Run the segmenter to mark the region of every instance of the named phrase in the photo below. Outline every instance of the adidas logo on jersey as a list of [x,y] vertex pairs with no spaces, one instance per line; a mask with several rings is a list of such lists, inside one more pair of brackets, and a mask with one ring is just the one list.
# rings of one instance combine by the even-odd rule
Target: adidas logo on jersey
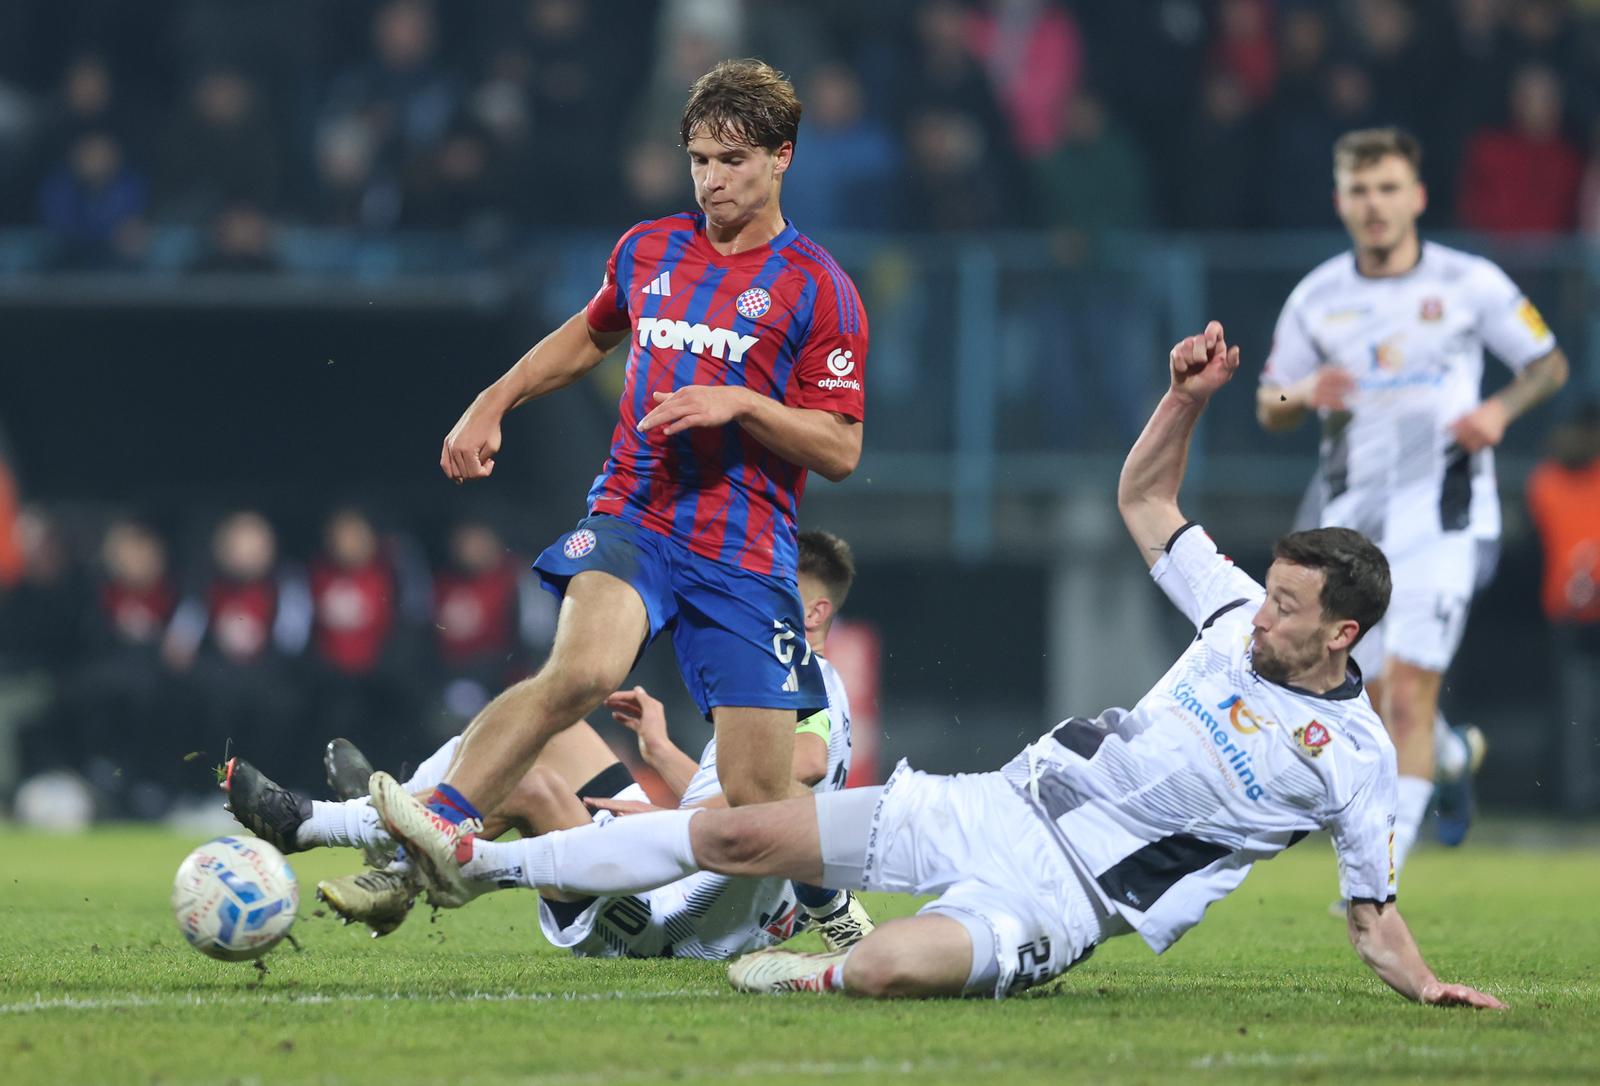
[[740,362],[747,350],[760,341],[757,336],[741,335],[726,328],[714,328],[701,323],[692,324],[682,320],[647,317],[640,317],[636,324],[637,342],[640,347],[649,346],[666,350],[687,351],[697,354],[709,353],[714,357],[736,363]]
[[781,688],[784,692],[799,692],[799,683],[797,673],[792,666]]
[[641,293],[647,295],[655,295],[667,297],[671,297],[670,280],[670,271],[664,271],[643,287]]

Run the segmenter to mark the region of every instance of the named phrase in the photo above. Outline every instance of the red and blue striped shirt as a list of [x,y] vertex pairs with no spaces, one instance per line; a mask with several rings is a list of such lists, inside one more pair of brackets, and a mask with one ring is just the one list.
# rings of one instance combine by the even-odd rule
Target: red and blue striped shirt
[[765,447],[738,425],[689,429],[667,438],[658,430],[640,433],[636,423],[656,405],[652,395],[691,385],[743,385],[791,407],[824,410],[858,421],[864,418],[864,370],[868,341],[867,316],[852,282],[829,254],[789,224],[768,244],[729,256],[716,251],[705,236],[703,215],[686,213],[636,225],[618,241],[608,262],[602,286],[587,307],[587,322],[598,331],[631,331],[625,383],[609,457],[589,493],[590,513],[614,515],[684,542],[695,554],[792,581],[797,563],[797,507],[808,473]]

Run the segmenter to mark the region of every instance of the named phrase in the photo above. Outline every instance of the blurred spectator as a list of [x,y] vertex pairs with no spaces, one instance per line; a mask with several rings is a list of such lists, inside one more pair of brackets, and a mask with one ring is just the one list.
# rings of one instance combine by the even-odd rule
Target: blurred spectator
[[32,187],[29,171],[33,164],[29,160],[31,145],[37,123],[37,110],[25,90],[0,76],[0,226],[28,221],[29,197]]
[[[639,11],[639,4],[616,0],[602,7],[579,0],[523,0],[522,48],[529,60],[528,99],[541,148],[588,148],[597,133],[614,130],[632,105],[629,79],[614,77],[614,73],[645,70],[649,64],[646,44],[651,27],[650,18]],[[541,223],[616,226],[614,201],[619,188],[616,148],[608,146],[606,152],[541,154],[529,182],[524,218]],[[679,108],[690,81],[700,74],[698,70],[666,99]],[[676,133],[675,123],[652,135],[668,138]]]
[[14,539],[21,558],[21,577],[0,595],[0,659],[8,660],[13,668],[54,670],[74,663],[82,649],[83,584],[57,518],[37,507],[23,507],[13,525]]
[[1371,79],[1363,68],[1348,60],[1337,60],[1320,69],[1315,99],[1292,96],[1281,101],[1268,119],[1269,138],[1258,196],[1265,214],[1265,224],[1282,228],[1326,229],[1333,223],[1331,150],[1336,139],[1345,132],[1374,124],[1374,103]]
[[[199,590],[183,599],[164,638],[163,653],[171,667],[188,675],[187,687],[196,704],[190,735],[171,734],[165,738],[175,756],[199,747],[215,763],[231,743],[245,751],[268,749],[313,750],[321,740],[299,716],[300,708],[288,664],[304,650],[310,632],[311,606],[304,580],[278,559],[276,532],[260,513],[245,511],[226,516],[213,532],[211,548],[212,575]],[[314,759],[307,759],[295,781],[303,785],[317,780]]]
[[1504,0],[1453,0],[1449,25],[1440,28],[1442,57],[1439,83],[1431,96],[1435,107],[1430,131],[1424,130],[1427,152],[1422,173],[1429,186],[1429,210],[1435,221],[1448,222],[1456,220],[1456,188],[1467,143],[1476,132],[1497,120],[1503,112],[1510,66],[1503,22]]
[[433,9],[421,0],[390,0],[375,11],[372,24],[372,57],[335,79],[324,111],[328,119],[359,122],[368,132],[374,157],[396,171],[412,158],[437,148],[458,108],[461,93],[456,76],[441,64],[438,54],[437,28]]
[[1312,5],[1297,5],[1284,10],[1281,22],[1282,45],[1277,93],[1264,118],[1270,135],[1264,165],[1266,217],[1270,226],[1297,229],[1327,228],[1332,222],[1331,144],[1337,135],[1326,100],[1327,72],[1332,34],[1326,11]]
[[1441,76],[1430,41],[1418,33],[1416,11],[1406,0],[1358,0],[1355,9],[1362,64],[1372,81],[1374,97],[1382,104],[1383,122],[1397,124],[1410,130],[1431,131],[1432,114],[1439,97],[1432,91],[1438,86]]
[[907,127],[909,162],[901,197],[910,225],[940,233],[994,229],[1014,222],[1016,204],[999,167],[993,141],[1000,131],[982,127],[975,117],[949,109],[929,108],[912,115]]
[[55,100],[47,106],[44,119],[45,130],[42,151],[48,160],[53,161],[64,155],[76,138],[90,131],[121,131],[123,118],[115,108],[114,85],[110,69],[103,57],[93,53],[86,53],[71,60],[63,71]]
[[1564,740],[1560,753],[1566,806],[1575,811],[1589,811],[1600,805],[1600,640],[1600,403],[1592,401],[1582,407],[1573,421],[1552,431],[1549,458],[1536,467],[1528,482],[1527,499],[1543,547],[1544,571],[1541,599],[1544,612],[1554,627],[1563,708]]
[[275,134],[260,109],[255,84],[236,68],[220,66],[204,71],[194,83],[184,108],[167,131],[159,160],[155,186],[157,211],[164,217],[194,222],[210,218],[229,204],[248,203],[267,210],[276,206],[280,191],[282,170]]
[[1104,230],[1133,230],[1145,227],[1149,223],[1148,190],[1145,165],[1133,138],[1113,121],[1099,97],[1087,91],[1074,98],[1062,146],[1035,166],[1035,188],[1041,199],[1044,219],[1050,225],[1089,234]]
[[1199,229],[1239,230],[1256,225],[1261,196],[1258,189],[1262,146],[1260,127],[1243,87],[1234,77],[1222,71],[1207,76],[1200,90],[1200,112],[1192,127],[1188,143],[1178,154],[1182,160],[1206,164],[1204,168],[1191,171],[1178,191],[1181,226]]
[[1591,130],[1589,153],[1580,187],[1579,202],[1579,228],[1582,234],[1591,239],[1600,238],[1600,118],[1596,118]]
[[905,149],[909,177],[903,226],[948,231],[1019,225],[1029,219],[1025,182],[1010,135],[1010,126],[996,101],[987,75],[970,50],[966,10],[955,0],[932,0],[915,8],[913,30],[896,84],[895,117]]
[[1520,68],[1511,83],[1508,127],[1480,132],[1468,145],[1460,179],[1458,212],[1461,224],[1473,229],[1509,233],[1545,233],[1571,230],[1576,225],[1579,188],[1583,170],[1583,158],[1562,134],[1563,92],[1554,70],[1539,64]]
[[[1088,37],[1089,82],[1103,93],[1109,109],[1133,132],[1151,164],[1164,161],[1174,148],[1185,146],[1193,118],[1196,89],[1207,66],[1208,44],[1205,6],[1197,0],[1165,0],[1161,3],[1112,3],[1076,5],[1076,14]],[[1180,195],[1188,177],[1167,169],[1152,169],[1152,200],[1158,222],[1181,226]]]
[[67,266],[97,267],[132,259],[143,245],[143,215],[146,201],[145,179],[125,164],[120,144],[107,132],[90,132],[79,137],[70,147],[67,158],[45,178],[38,195],[41,224],[51,231],[59,246],[61,263]]
[[1210,51],[1212,65],[1231,76],[1254,108],[1265,104],[1272,95],[1277,77],[1278,47],[1272,31],[1272,12],[1266,0],[1222,0],[1218,8],[1218,33]]
[[556,602],[554,597],[541,589],[527,563],[508,552],[498,532],[484,522],[468,521],[457,525],[450,533],[447,564],[435,573],[434,622],[440,697],[446,717],[439,734],[452,734],[462,728],[495,693],[531,672],[533,664],[548,648],[555,629]]
[[388,171],[379,167],[377,142],[371,127],[355,117],[345,117],[325,123],[317,133],[315,150],[316,188],[314,216],[320,225],[380,232],[390,229],[398,219],[401,202],[400,186]]
[[15,538],[22,557],[22,578],[10,588],[0,589],[0,793],[6,792],[19,776],[51,769],[78,767],[82,754],[58,709],[66,674],[83,654],[82,623],[84,600],[82,581],[56,518],[36,508],[23,508],[14,524]]
[[274,248],[274,227],[260,209],[247,203],[239,203],[223,210],[210,222],[206,251],[192,270],[207,273],[262,273],[277,270],[279,263]]
[[508,224],[507,208],[511,195],[508,179],[502,174],[488,138],[474,123],[456,122],[437,147],[416,157],[407,169],[401,199],[400,226],[437,229],[485,228],[502,232]]
[[118,519],[108,527],[100,547],[100,581],[89,615],[89,650],[64,699],[69,728],[80,754],[76,767],[85,773],[114,813],[146,818],[162,814],[174,790],[183,788],[187,772],[182,753],[154,739],[172,731],[179,710],[174,683],[159,654],[163,636],[177,606],[177,590],[170,573],[165,543],[150,528],[133,520]]
[[[635,223],[695,207],[687,156],[683,149],[662,140],[640,139],[630,142],[622,163],[623,197],[618,222]],[[793,210],[790,190],[800,191],[786,180],[783,201],[785,209],[805,232],[809,221]]]
[[496,50],[491,57],[486,78],[470,93],[463,118],[476,126],[487,142],[489,156],[497,165],[505,189],[506,211],[512,223],[534,222],[542,218],[548,198],[542,185],[546,178],[535,148],[532,107],[527,83],[531,77],[531,62],[525,53],[512,47]]
[[420,715],[408,684],[402,643],[399,577],[371,520],[362,512],[349,508],[337,511],[326,522],[322,551],[310,562],[309,579],[313,613],[310,659],[313,667],[314,705],[322,742],[339,735],[353,739],[380,765],[399,766],[404,758],[416,758],[417,740],[410,727]]
[[[899,148],[889,128],[867,114],[861,82],[847,66],[831,63],[814,72],[803,88],[804,122],[795,155],[783,182],[783,209],[802,232],[818,234],[834,230],[872,230],[894,219],[895,186],[899,175]],[[683,162],[674,162],[674,169],[684,173]]]
[[18,529],[20,494],[15,475],[11,468],[8,449],[5,444],[3,432],[0,432],[0,591],[10,588],[20,580],[24,571],[24,565]]
[[1064,135],[1073,101],[1083,77],[1084,45],[1077,24],[1068,12],[1050,0],[988,0],[967,17],[964,33],[968,45],[984,65],[997,98],[1007,116],[1012,144],[1024,158],[1037,158],[1054,150]]

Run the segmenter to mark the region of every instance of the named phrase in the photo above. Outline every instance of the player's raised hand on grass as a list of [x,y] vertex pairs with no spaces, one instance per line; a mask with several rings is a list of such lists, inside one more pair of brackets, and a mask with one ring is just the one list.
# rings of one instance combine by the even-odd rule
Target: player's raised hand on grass
[[1211,321],[1200,335],[1187,337],[1174,346],[1169,356],[1172,392],[1196,404],[1205,402],[1232,377],[1239,364],[1239,348],[1227,346],[1221,322]]
[[1465,985],[1440,982],[1436,980],[1424,986],[1420,994],[1420,1002],[1431,1005],[1448,1006],[1468,1006],[1482,1009],[1505,1010],[1509,1006],[1492,996]]
[[441,469],[447,477],[459,484],[467,480],[488,477],[494,469],[494,460],[501,448],[502,436],[499,413],[475,402],[463,414],[444,440],[440,462]]
[[720,427],[736,420],[742,410],[745,397],[753,394],[748,389],[737,386],[712,386],[688,385],[669,393],[655,392],[653,396],[656,406],[639,421],[638,429],[645,432],[658,428],[668,437],[688,428]]

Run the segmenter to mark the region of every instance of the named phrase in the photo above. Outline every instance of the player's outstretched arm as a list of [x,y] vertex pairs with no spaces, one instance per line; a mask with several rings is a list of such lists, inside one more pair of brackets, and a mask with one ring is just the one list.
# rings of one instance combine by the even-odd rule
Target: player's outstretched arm
[[606,699],[605,705],[611,712],[614,720],[634,733],[637,738],[641,757],[660,777],[676,799],[681,797],[698,769],[698,763],[674,743],[669,736],[663,704],[648,693],[644,687],[636,685],[633,689],[616,692]]
[[490,476],[501,444],[501,421],[506,413],[527,401],[569,385],[597,365],[628,333],[595,330],[588,322],[586,312],[580,311],[532,348],[500,378],[477,396],[444,440],[440,463],[442,471],[455,482]]
[[1118,506],[1127,527],[1147,564],[1154,565],[1174,532],[1186,522],[1176,502],[1186,468],[1188,450],[1197,421],[1208,399],[1230,379],[1240,363],[1238,349],[1227,346],[1222,325],[1212,320],[1202,334],[1182,339],[1169,354],[1171,384],[1126,458],[1119,481]]
[[1394,903],[1381,904],[1369,901],[1351,901],[1348,908],[1348,926],[1351,942],[1359,956],[1391,988],[1413,1001],[1437,1005],[1460,1005],[1489,1009],[1506,1009],[1506,1005],[1494,997],[1467,986],[1440,982],[1424,961],[1408,928]]

